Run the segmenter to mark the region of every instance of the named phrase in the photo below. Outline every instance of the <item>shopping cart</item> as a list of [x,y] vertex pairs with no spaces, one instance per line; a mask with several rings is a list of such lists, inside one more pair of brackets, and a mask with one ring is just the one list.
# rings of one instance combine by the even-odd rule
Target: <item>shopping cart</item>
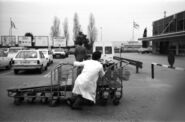
[[71,93],[74,83],[75,78],[76,80],[76,68],[75,68],[71,65],[67,63],[63,63],[58,65],[52,70],[51,69],[50,75],[51,81],[49,85],[32,87],[21,88],[9,89],[7,90],[8,94],[9,97],[13,97],[14,99],[14,103],[15,105],[19,105],[24,101],[31,103],[32,103],[37,100],[40,100],[41,103],[49,103],[50,106],[56,106],[58,102],[62,99],[68,99],[73,94]]
[[[41,86],[30,87],[18,88],[9,89],[7,90],[8,94],[8,96],[14,98],[14,104],[16,105],[20,105],[23,101],[26,102],[32,103],[37,100],[41,102],[42,103],[49,103],[50,106],[56,106],[59,101],[64,100],[66,100],[72,96],[72,91],[74,84],[74,82],[77,76],[77,68],[76,68],[71,65],[67,63],[63,63],[58,65],[50,72],[50,83],[49,85]],[[118,62],[111,65],[106,65],[105,63],[104,67],[106,72],[103,78],[99,78],[97,85],[96,95],[96,102],[105,105],[110,98],[112,100],[114,105],[118,105],[123,93],[123,80],[127,81],[129,78],[130,74],[128,70],[126,70],[126,66],[128,65],[128,62],[124,61],[118,61]]]
[[121,60],[116,63],[106,66],[108,65],[104,64],[105,67],[104,68],[106,73],[105,74],[102,78],[99,78],[97,88],[97,97],[96,95],[97,102],[103,105],[106,105],[109,99],[112,100],[112,101],[114,105],[118,105],[120,102],[121,97],[122,99],[123,91],[123,81],[128,81],[130,76],[130,73],[126,66],[130,63],[129,62],[124,60]]

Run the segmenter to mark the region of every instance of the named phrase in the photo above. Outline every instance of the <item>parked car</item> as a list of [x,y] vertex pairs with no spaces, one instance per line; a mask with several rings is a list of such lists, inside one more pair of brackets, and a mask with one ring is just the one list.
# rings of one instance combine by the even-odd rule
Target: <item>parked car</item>
[[0,69],[5,69],[3,68],[8,69],[12,68],[11,67],[11,59],[7,57],[7,54],[2,50],[0,50]]
[[13,59],[13,66],[12,64],[14,71],[15,75],[16,74],[20,71],[18,70],[26,70],[35,69],[39,71],[39,73],[41,73],[45,70],[47,70],[47,61],[43,53],[41,52],[43,51],[35,50],[22,50],[20,51],[19,51],[15,57]]
[[145,48],[142,47],[138,49],[138,53],[143,53],[141,54],[146,53],[152,53],[152,48],[151,47]]
[[66,58],[67,56],[67,55],[64,49],[60,48],[56,48],[58,49],[53,49],[53,57],[56,58]]
[[75,52],[75,48],[70,48],[68,52],[70,54],[74,54]]
[[26,48],[24,47],[10,47],[9,49],[8,56],[12,61],[13,59],[19,50],[22,50]]
[[52,63],[53,63],[53,55],[51,50],[45,49],[38,49],[40,52],[41,50],[44,55],[48,63],[48,65]]
[[66,57],[70,56],[69,55],[69,50],[67,49],[64,50],[66,54]]
[[10,48],[0,48],[0,50],[3,50],[6,55],[8,55],[9,49]]

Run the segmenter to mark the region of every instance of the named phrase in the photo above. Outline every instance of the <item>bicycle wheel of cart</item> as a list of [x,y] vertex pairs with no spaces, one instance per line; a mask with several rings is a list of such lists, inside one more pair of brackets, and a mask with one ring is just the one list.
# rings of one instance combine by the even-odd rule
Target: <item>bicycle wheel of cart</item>
[[41,97],[41,102],[42,104],[46,104],[48,102],[48,98],[44,97],[42,99]]
[[37,97],[29,97],[27,100],[28,103],[34,103],[34,102],[36,98]]
[[102,106],[106,106],[108,101],[108,99],[100,98],[100,100],[99,101]]
[[53,107],[57,106],[57,104],[58,100],[56,99],[51,99],[49,102],[49,106]]
[[14,105],[20,105],[22,101],[20,97],[15,97],[14,100]]
[[41,93],[41,97],[40,101],[42,104],[46,104],[48,101],[48,97],[46,97],[45,93]]
[[114,105],[119,105],[120,103],[120,99],[116,98],[114,99],[112,100],[114,101],[112,101]]

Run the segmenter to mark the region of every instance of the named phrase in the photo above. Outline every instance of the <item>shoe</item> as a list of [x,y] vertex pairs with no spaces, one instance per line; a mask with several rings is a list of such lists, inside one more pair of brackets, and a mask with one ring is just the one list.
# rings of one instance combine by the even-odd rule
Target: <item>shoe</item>
[[94,102],[90,100],[84,99],[83,101],[85,102],[83,102],[85,105],[92,106],[94,105]]
[[73,96],[69,98],[67,98],[66,102],[69,106],[73,106],[72,105],[75,101],[77,97],[78,96]]
[[82,110],[82,105],[81,107],[82,101],[82,97],[80,96],[78,96],[75,101],[72,105],[71,108],[75,110]]

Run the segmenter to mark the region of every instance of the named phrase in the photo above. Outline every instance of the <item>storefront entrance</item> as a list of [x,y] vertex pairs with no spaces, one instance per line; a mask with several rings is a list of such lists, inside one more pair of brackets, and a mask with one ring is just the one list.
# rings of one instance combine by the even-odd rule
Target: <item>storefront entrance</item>
[[159,53],[162,54],[168,54],[168,53],[169,49],[168,51],[169,47],[169,42],[167,41],[161,41],[160,44],[159,49]]

